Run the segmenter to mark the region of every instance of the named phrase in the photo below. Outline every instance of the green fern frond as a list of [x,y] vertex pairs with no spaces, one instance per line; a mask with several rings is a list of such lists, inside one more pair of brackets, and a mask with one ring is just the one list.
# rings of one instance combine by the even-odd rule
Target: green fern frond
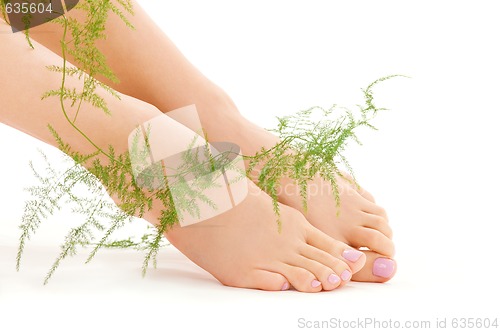
[[[299,112],[295,114],[278,118],[277,128],[273,131],[277,133],[281,139],[281,143],[268,150],[262,150],[253,156],[246,156],[250,160],[248,172],[249,175],[260,167],[260,171],[257,181],[259,187],[270,195],[273,200],[277,201],[277,191],[280,185],[280,179],[289,178],[299,187],[303,208],[307,211],[307,186],[316,174],[330,183],[337,206],[341,205],[337,177],[344,177],[338,166],[344,166],[348,173],[355,179],[353,169],[345,157],[344,152],[350,143],[362,144],[356,134],[362,126],[376,131],[376,129],[371,122],[379,112],[386,109],[378,108],[374,103],[373,88],[379,83],[401,75],[392,75],[376,80],[363,89],[364,106],[358,106],[358,112],[334,105],[328,109],[316,106]],[[317,115],[318,120],[312,120]]]

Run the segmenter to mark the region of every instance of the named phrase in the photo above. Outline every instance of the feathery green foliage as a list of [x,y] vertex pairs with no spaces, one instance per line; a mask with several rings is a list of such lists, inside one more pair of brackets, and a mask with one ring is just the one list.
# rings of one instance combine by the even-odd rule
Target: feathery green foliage
[[[25,29],[23,33],[29,46],[33,49],[34,49],[30,36],[29,31],[32,14],[28,12],[28,13],[24,14],[22,18],[22,22],[24,23],[24,27]],[[9,0],[0,0],[0,11],[5,22],[9,22],[7,13],[5,5],[11,1]]]
[[[117,0],[119,7],[110,0],[82,0],[76,5],[75,9],[83,11],[86,15],[84,22],[62,15],[51,22],[63,26],[63,35],[61,41],[61,48],[62,64],[48,66],[49,70],[61,73],[62,78],[60,88],[50,90],[43,94],[42,98],[58,97],[61,109],[68,123],[81,135],[87,140],[101,153],[111,158],[103,149],[95,144],[76,124],[83,103],[87,103],[107,114],[111,114],[106,102],[96,91],[101,88],[114,97],[120,98],[116,92],[98,79],[100,77],[105,78],[113,82],[119,82],[107,63],[105,55],[96,46],[97,41],[106,39],[105,27],[110,14],[118,15],[127,27],[134,28],[125,15],[125,12],[133,13],[131,0]],[[71,89],[66,86],[66,78],[70,76],[78,77],[83,82],[80,92],[75,88]],[[70,101],[75,116],[71,117],[66,107],[65,101]],[[73,58],[75,67],[70,67],[67,59],[70,54]]]
[[[74,151],[50,128],[62,152],[71,157],[71,167],[62,174],[56,171],[45,157],[47,165],[44,177],[33,168],[34,173],[40,184],[28,189],[34,198],[27,202],[21,227],[22,231],[17,261],[19,266],[25,243],[36,231],[44,219],[59,210],[62,204],[72,207],[74,212],[83,216],[85,221],[78,227],[71,229],[61,247],[61,252],[46,277],[46,283],[64,258],[74,255],[79,247],[94,247],[87,261],[88,263],[101,248],[134,248],[144,251],[143,275],[152,261],[156,267],[156,256],[161,247],[165,245],[164,234],[169,228],[178,223],[179,213],[185,211],[194,216],[199,215],[199,207],[193,201],[202,202],[216,209],[209,197],[204,196],[204,190],[213,186],[212,179],[231,166],[225,153],[213,157],[209,149],[204,149],[202,154],[194,152],[193,145],[189,145],[182,157],[182,165],[171,172],[175,174],[165,180],[171,185],[157,189],[149,185],[139,186],[133,175],[129,154],[116,155],[111,146],[106,153],[109,158],[104,166],[96,157],[100,152],[89,155],[82,155]],[[307,207],[307,190],[309,181],[318,175],[331,184],[335,195],[336,204],[340,205],[337,177],[343,177],[342,166],[354,175],[351,167],[343,154],[350,141],[360,143],[355,134],[360,127],[375,129],[370,121],[383,109],[374,106],[372,89],[376,84],[394,76],[389,76],[375,81],[363,90],[364,105],[358,105],[358,113],[336,106],[326,109],[315,107],[289,116],[278,118],[278,125],[274,130],[281,138],[280,143],[270,149],[261,151],[253,156],[242,156],[250,161],[249,173],[259,168],[258,185],[272,197],[274,209],[279,221],[278,193],[280,180],[285,177],[292,179],[299,187],[304,206]],[[129,239],[112,239],[112,234],[133,220],[132,216],[141,217],[152,208],[154,202],[161,202],[162,208],[157,227],[137,241]],[[89,189],[90,198],[75,189],[82,185]],[[117,208],[106,195],[114,196],[119,203]],[[175,205],[172,198],[172,193],[183,199]],[[188,175],[196,180],[188,184]],[[159,175],[149,174],[152,180]],[[98,232],[101,239],[96,242]],[[211,173],[213,177],[203,177]]]
[[5,3],[4,1],[0,1],[0,11],[2,16],[4,20],[4,21],[8,22],[7,14],[6,11],[5,7]]
[[248,173],[258,170],[257,185],[272,197],[275,213],[279,216],[278,194],[280,187],[280,180],[284,178],[290,179],[298,186],[302,201],[304,210],[307,210],[307,195],[308,184],[317,176],[330,183],[334,194],[336,205],[340,205],[339,191],[337,181],[338,177],[345,178],[342,167],[355,179],[353,170],[344,154],[349,143],[353,142],[361,144],[357,137],[356,133],[359,128],[364,127],[377,130],[371,123],[374,118],[383,108],[376,107],[373,101],[373,89],[378,83],[400,75],[393,75],[378,79],[362,90],[364,99],[364,105],[358,105],[358,112],[353,112],[348,109],[334,105],[328,109],[316,106],[289,116],[279,117],[277,128],[270,130],[278,134],[281,139],[280,143],[268,150],[263,149],[254,156],[246,157],[250,159]]
[[[156,267],[156,257],[161,247],[165,245],[164,233],[178,223],[180,215],[185,211],[193,216],[199,216],[201,202],[215,209],[215,204],[203,192],[214,185],[213,179],[231,167],[230,158],[223,153],[213,157],[209,145],[201,154],[192,146],[188,146],[181,165],[172,171],[173,175],[165,178],[163,173],[153,168],[142,179],[143,183],[137,183],[132,169],[131,156],[127,153],[117,155],[112,146],[106,148],[97,146],[77,125],[78,116],[84,103],[111,115],[104,98],[96,92],[100,89],[119,99],[117,92],[97,80],[103,77],[114,82],[118,81],[108,65],[105,57],[96,46],[96,42],[106,38],[105,24],[110,14],[119,16],[126,25],[133,28],[124,14],[134,12],[130,0],[117,0],[119,7],[109,0],[83,0],[75,7],[87,13],[86,19],[81,22],[63,15],[52,22],[63,26],[63,37],[61,41],[62,64],[47,66],[48,70],[61,73],[61,84],[58,88],[45,92],[42,98],[59,98],[62,113],[70,125],[95,147],[95,153],[84,155],[72,150],[53,128],[49,128],[60,148],[69,158],[70,167],[63,172],[57,171],[44,156],[46,165],[44,175],[31,165],[39,184],[27,189],[33,198],[26,202],[24,215],[20,226],[21,234],[17,259],[18,270],[27,241],[36,233],[43,221],[64,207],[83,217],[83,222],[69,231],[62,244],[60,253],[47,273],[45,284],[53,276],[63,260],[76,254],[81,247],[93,247],[86,263],[91,261],[101,248],[134,248],[145,252],[142,270],[144,275],[152,261]],[[336,178],[342,175],[340,167],[345,167],[352,175],[352,170],[343,153],[350,142],[359,142],[355,131],[362,126],[374,129],[370,122],[381,109],[373,104],[373,87],[390,76],[375,81],[363,91],[365,104],[359,107],[359,114],[345,109],[340,117],[336,112],[339,108],[335,106],[329,109],[314,107],[290,116],[280,118],[276,131],[282,141],[271,149],[261,151],[253,156],[242,156],[250,161],[249,173],[260,168],[257,184],[271,196],[275,213],[279,217],[278,193],[280,180],[285,177],[292,179],[298,186],[306,209],[308,184],[317,174],[332,185],[337,206],[340,202]],[[114,234],[138,217],[142,217],[153,208],[154,203],[162,206],[156,227],[152,227],[138,240],[130,239],[114,239]],[[66,79],[69,75],[83,81],[80,89],[66,87]],[[151,184],[158,180],[166,182],[168,186],[157,188]],[[66,58],[70,55],[74,58],[76,67],[69,66]],[[118,207],[110,200],[109,195],[119,202]],[[82,186],[87,188],[87,194],[81,195]],[[26,35],[29,41],[29,33],[26,29]],[[312,118],[319,114],[318,120]]]
[[[65,258],[75,255],[78,247],[92,247],[93,249],[86,262],[90,262],[101,248],[135,248],[146,252],[143,265],[143,275],[152,260],[156,267],[156,257],[160,248],[165,245],[164,234],[179,221],[179,214],[186,212],[193,216],[199,216],[199,206],[192,202],[201,202],[215,209],[215,204],[204,193],[205,189],[213,188],[213,179],[229,169],[234,170],[226,153],[213,157],[205,149],[201,149],[204,158],[200,160],[200,153],[195,153],[189,148],[182,157],[182,164],[179,169],[175,169],[172,176],[159,178],[153,173],[154,181],[168,181],[169,186],[159,187],[139,185],[133,175],[131,160],[128,154],[116,155],[111,146],[107,152],[106,164],[96,157],[100,152],[84,155],[73,151],[51,127],[50,129],[70,166],[65,172],[58,172],[44,155],[45,169],[44,176],[32,166],[32,169],[39,184],[27,189],[33,198],[25,204],[25,212],[20,226],[22,233],[17,258],[17,268],[19,269],[26,242],[34,235],[43,221],[63,207],[71,208],[73,213],[82,215],[84,220],[81,225],[70,230],[61,247],[61,252],[49,271],[45,280],[46,283]],[[132,221],[134,216],[141,217],[153,207],[153,202],[161,205],[162,209],[156,228],[143,236],[139,242],[128,239],[112,239],[112,235]],[[109,195],[120,203],[116,205],[110,200]],[[82,187],[87,188],[86,193],[82,194]],[[178,198],[174,204],[173,195]]]

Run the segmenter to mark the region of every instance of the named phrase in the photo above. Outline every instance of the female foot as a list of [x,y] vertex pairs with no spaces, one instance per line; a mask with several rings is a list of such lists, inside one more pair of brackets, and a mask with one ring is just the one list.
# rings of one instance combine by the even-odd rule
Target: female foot
[[[202,123],[210,138],[216,141],[228,141],[240,144],[245,154],[252,155],[263,146],[271,147],[277,142],[273,135],[243,119],[228,96],[199,72],[181,53],[173,43],[154,24],[134,1],[135,16],[128,18],[136,28],[133,33],[123,25],[120,19],[112,15],[108,21],[106,42],[101,44],[100,48],[122,83],[118,84],[108,82],[113,88],[154,105],[164,112],[192,104],[197,105]],[[366,198],[368,194],[357,194],[347,182],[341,185],[346,188],[341,197],[342,203],[340,214],[337,215],[334,200],[327,194],[310,197],[307,217],[310,222],[330,236],[344,240],[356,247],[367,247],[383,255],[392,256],[394,251],[386,216],[382,209]],[[55,52],[60,52],[60,37],[63,29],[53,27],[55,33],[47,34],[35,34],[34,37]],[[281,193],[280,201],[298,209],[302,207],[300,197],[294,194]],[[74,9],[69,15],[78,18],[80,13]],[[131,63],[141,63],[141,70],[129,65]],[[365,268],[373,269],[374,264]],[[320,181],[316,185],[323,185]]]
[[[337,177],[340,196],[340,209],[337,208],[330,184],[318,177],[309,184],[308,209],[304,211],[302,201],[298,187],[289,179],[282,179],[278,197],[280,202],[301,212],[312,225],[334,239],[344,242],[355,248],[368,248],[369,259],[363,270],[359,273],[354,275],[353,280],[359,281],[384,282],[389,280],[394,276],[396,269],[396,263],[392,258],[394,254],[394,244],[392,240],[392,233],[385,210],[376,204],[372,195],[364,189],[357,186],[347,174],[343,177]],[[209,140],[218,141],[229,141],[238,144],[242,149],[244,155],[253,155],[263,148],[271,148],[279,141],[277,137],[240,116],[231,101],[221,102],[218,96],[206,102],[198,102],[197,106],[200,118]]]
[[[333,239],[309,224],[305,218],[296,210],[286,206],[281,206],[281,216],[282,230],[278,232],[277,218],[273,211],[270,197],[248,180],[250,193],[243,202],[227,212],[202,222],[185,227],[175,227],[166,233],[168,240],[193,262],[210,273],[224,285],[238,287],[277,291],[292,288],[302,292],[318,292],[322,290],[332,290],[341,286],[352,278],[352,274],[358,272],[365,265],[366,258],[364,254],[339,241]],[[146,218],[153,223],[157,219],[159,211],[147,213]]]

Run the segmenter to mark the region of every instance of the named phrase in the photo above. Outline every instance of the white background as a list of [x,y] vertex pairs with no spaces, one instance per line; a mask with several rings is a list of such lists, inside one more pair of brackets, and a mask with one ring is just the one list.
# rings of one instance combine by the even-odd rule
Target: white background
[[2,151],[0,182],[0,323],[6,331],[14,330],[12,326],[38,328],[46,326],[58,331],[71,326],[78,331],[115,326],[115,330],[154,329],[179,331],[194,328],[205,330],[212,326],[221,330],[296,330],[300,316],[308,320],[351,319],[371,317],[381,320],[430,320],[434,325],[437,318],[448,318],[448,328],[453,317],[500,317],[498,313],[500,289],[497,282],[500,184],[498,153],[500,66],[498,5],[496,1],[262,1],[196,0],[173,1],[145,0],[140,2],[160,26],[195,65],[230,94],[245,115],[263,126],[272,127],[274,116],[286,114],[315,105],[327,107],[334,103],[350,107],[362,101],[360,90],[376,78],[392,74],[405,74],[412,79],[397,78],[382,84],[375,91],[378,104],[390,109],[377,120],[378,132],[365,131],[360,135],[365,145],[351,148],[350,158],[361,183],[373,193],[389,212],[397,246],[398,275],[385,285],[352,283],[340,291],[317,294],[302,294],[294,291],[272,293],[223,287],[171,247],[160,253],[159,268],[142,279],[140,275],[141,255],[133,252],[104,252],[89,265],[83,266],[83,255],[65,263],[48,286],[40,286],[46,271],[57,254],[67,228],[75,218],[70,214],[61,214],[46,224],[29,245],[21,272],[16,273],[14,267],[19,224],[26,195],[22,188],[34,183],[27,161],[37,158],[36,147],[52,151],[38,142],[7,127],[0,126],[0,144]]

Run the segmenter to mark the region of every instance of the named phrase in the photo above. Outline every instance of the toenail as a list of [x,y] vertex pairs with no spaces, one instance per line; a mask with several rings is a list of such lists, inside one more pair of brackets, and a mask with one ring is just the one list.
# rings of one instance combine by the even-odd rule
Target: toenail
[[328,277],[328,281],[332,284],[336,284],[340,283],[341,280],[340,279],[336,274],[332,274]]
[[373,270],[373,275],[384,278],[388,278],[392,277],[395,271],[395,263],[393,260],[386,258],[378,258],[374,261]]
[[346,270],[340,275],[340,276],[343,281],[347,281],[351,279],[352,275],[350,271]]
[[321,284],[322,283],[317,280],[313,280],[311,284],[312,287],[315,288],[320,286]]
[[343,257],[351,262],[355,262],[359,260],[359,259],[363,254],[362,252],[354,249],[345,249],[342,255]]
[[282,291],[288,290],[290,286],[288,282],[285,282],[282,287],[281,290]]

